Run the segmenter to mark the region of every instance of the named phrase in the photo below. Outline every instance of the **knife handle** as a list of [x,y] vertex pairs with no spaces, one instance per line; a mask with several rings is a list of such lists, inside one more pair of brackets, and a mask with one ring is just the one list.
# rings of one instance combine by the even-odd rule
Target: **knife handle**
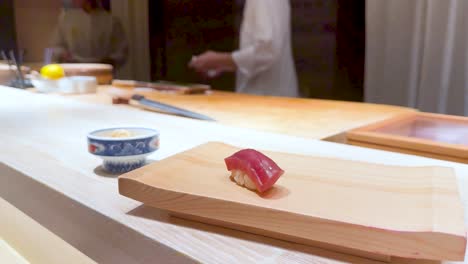
[[122,97],[118,96],[113,96],[112,99],[112,104],[129,104],[130,102],[131,101],[127,98]]

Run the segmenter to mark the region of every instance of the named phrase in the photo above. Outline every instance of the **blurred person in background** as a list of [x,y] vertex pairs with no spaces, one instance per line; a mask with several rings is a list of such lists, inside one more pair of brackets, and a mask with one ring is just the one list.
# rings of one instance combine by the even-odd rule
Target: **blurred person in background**
[[207,51],[198,56],[194,56],[188,65],[194,70],[210,78],[214,78],[225,72],[236,72],[236,92],[266,95],[297,97],[298,93],[297,79],[291,45],[291,29],[290,6],[289,0],[276,0],[272,1],[258,0],[246,0],[243,13],[240,37],[240,48],[232,52],[225,52]]
[[63,0],[64,7],[59,17],[59,20],[52,40],[53,60],[63,63],[103,63],[110,64],[117,68],[121,67],[126,62],[128,54],[128,45],[123,27],[119,20],[102,7],[101,1],[97,0]]

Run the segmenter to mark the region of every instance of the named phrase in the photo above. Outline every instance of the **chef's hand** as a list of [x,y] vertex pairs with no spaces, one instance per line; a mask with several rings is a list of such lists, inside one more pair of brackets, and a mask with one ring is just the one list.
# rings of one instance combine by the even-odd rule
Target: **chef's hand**
[[210,78],[218,77],[222,72],[231,72],[235,71],[237,67],[232,58],[231,53],[226,52],[222,52],[206,51],[200,55],[192,58],[188,66],[198,72]]

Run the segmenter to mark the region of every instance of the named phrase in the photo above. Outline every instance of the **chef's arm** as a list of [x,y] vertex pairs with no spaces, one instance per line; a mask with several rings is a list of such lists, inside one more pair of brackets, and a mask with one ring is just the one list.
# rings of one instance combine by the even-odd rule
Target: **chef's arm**
[[255,44],[245,48],[237,50],[232,53],[232,57],[238,71],[248,78],[250,78],[268,69],[275,61],[276,56],[272,46],[271,40],[260,40]]
[[[219,66],[220,67],[214,67],[214,69],[218,69],[224,72],[233,72],[237,70],[237,65],[236,65],[232,55],[230,52],[213,52],[213,55],[216,56],[216,60],[215,60]],[[208,54],[211,52],[209,51],[206,53]]]
[[[218,74],[224,72],[232,72],[236,71],[237,67],[230,52],[226,52],[206,51],[200,55],[192,57],[192,59],[189,63],[189,67],[190,67],[203,74],[207,75],[210,77],[214,77]],[[215,76],[210,76],[209,71],[215,71]]]
[[249,78],[254,76],[270,68],[275,63],[280,63],[278,60],[285,43],[285,39],[291,36],[287,35],[287,24],[285,20],[287,16],[283,12],[287,12],[283,7],[280,1],[251,1],[251,7],[255,14],[254,22],[250,24],[246,23],[244,26],[249,27],[250,36],[242,36],[250,38],[247,41],[253,43],[232,53],[232,57],[237,67],[237,70]]

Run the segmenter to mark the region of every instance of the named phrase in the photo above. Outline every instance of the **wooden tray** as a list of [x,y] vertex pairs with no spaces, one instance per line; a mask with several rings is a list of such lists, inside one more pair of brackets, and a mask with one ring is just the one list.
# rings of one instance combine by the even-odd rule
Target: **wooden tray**
[[181,94],[203,94],[211,89],[210,85],[200,84],[186,84],[170,82],[166,81],[152,82],[145,82],[130,80],[120,80],[116,79],[112,81],[112,86],[120,88],[148,88],[153,89],[157,91],[167,92]]
[[112,65],[107,64],[93,63],[64,63],[60,64],[63,68],[67,76],[92,76],[96,77],[98,85],[110,84],[113,78],[113,69]]
[[468,117],[463,117],[437,114],[427,113],[412,113],[403,115],[349,131],[346,135],[347,143],[353,145],[398,152],[452,161],[464,163],[468,163]]
[[229,180],[229,172],[225,169],[224,159],[239,149],[220,143],[208,143],[125,174],[119,178],[119,190],[121,194],[155,207],[167,210],[179,216],[259,234],[372,258],[389,261],[391,256],[431,259],[462,260],[464,256],[466,241],[462,209],[455,178],[451,169],[439,167],[423,167],[417,168],[389,166],[351,161],[271,152],[264,152],[279,164],[286,172],[271,190],[262,196],[239,186]]

